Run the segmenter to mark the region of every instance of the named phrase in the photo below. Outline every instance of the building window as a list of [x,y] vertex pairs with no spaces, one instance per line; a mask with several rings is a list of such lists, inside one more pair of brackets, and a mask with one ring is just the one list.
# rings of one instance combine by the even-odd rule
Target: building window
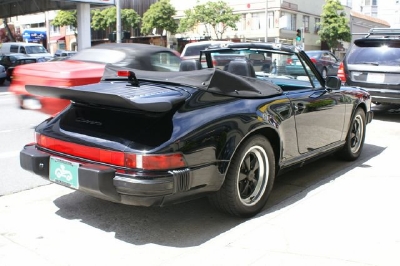
[[50,25],[50,36],[55,35],[60,35],[60,27],[58,26]]
[[320,18],[315,18],[314,33],[317,34],[318,34],[318,32],[320,29]]
[[66,35],[71,35],[75,34],[75,32],[76,28],[70,25],[68,26],[66,26]]
[[260,15],[262,14],[258,13],[253,13],[251,19],[251,30],[260,30],[261,28]]
[[304,32],[307,32],[308,34],[309,30],[309,25],[310,17],[308,16],[303,16],[303,22]]
[[289,13],[283,12],[282,11],[282,16],[286,16],[288,19],[287,27],[285,27],[285,29],[295,31],[297,30],[296,22],[297,16],[296,18],[296,14]]

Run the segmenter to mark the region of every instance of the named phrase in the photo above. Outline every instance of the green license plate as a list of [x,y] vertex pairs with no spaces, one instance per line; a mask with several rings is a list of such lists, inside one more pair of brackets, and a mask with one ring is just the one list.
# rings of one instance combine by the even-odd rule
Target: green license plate
[[70,187],[77,189],[79,188],[79,180],[78,173],[79,163],[67,161],[67,160],[62,159],[54,157],[50,157],[50,170],[49,176],[50,180],[54,182],[65,186]]

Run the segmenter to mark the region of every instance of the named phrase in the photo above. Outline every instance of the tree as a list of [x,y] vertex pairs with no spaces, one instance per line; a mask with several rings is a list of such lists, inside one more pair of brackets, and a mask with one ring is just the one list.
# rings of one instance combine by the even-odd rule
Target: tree
[[326,42],[332,51],[338,45],[340,41],[344,41],[348,42],[351,41],[351,34],[349,25],[349,21],[346,17],[346,12],[345,14],[344,9],[339,0],[327,0],[323,7],[323,11],[321,15],[321,28],[318,33],[322,41]]
[[[96,9],[92,11],[92,15],[91,24],[92,28],[96,30],[103,29],[107,29],[108,27],[114,30],[116,29],[116,18],[117,20],[116,11],[116,7],[110,7],[108,8],[100,9]],[[141,20],[140,16],[139,16],[135,10],[131,9],[121,9],[121,26],[123,30],[129,30],[138,26]]]
[[144,34],[148,34],[152,33],[153,29],[155,28],[157,32],[161,35],[164,30],[169,32],[172,34],[176,33],[178,26],[173,17],[176,13],[176,9],[171,5],[170,0],[161,0],[149,6],[151,7],[143,14],[141,32]]
[[204,4],[197,4],[193,9],[184,11],[185,17],[181,19],[179,27],[178,32],[183,32],[192,31],[194,27],[200,24],[204,24],[205,28],[205,33],[207,36],[211,36],[210,31],[211,33],[211,28],[217,39],[222,39],[223,35],[229,27],[237,31],[236,23],[239,22],[241,17],[240,14],[233,14],[233,8],[229,7],[228,3],[223,1],[213,2],[210,1]]
[[68,11],[60,10],[57,14],[53,21],[52,20],[52,25],[60,27],[63,26],[72,26],[74,29],[74,33],[76,37],[77,35],[77,11]]

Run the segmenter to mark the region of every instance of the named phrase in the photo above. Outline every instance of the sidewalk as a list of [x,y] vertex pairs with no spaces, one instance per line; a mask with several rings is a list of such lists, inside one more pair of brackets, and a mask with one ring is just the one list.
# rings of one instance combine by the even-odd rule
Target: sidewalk
[[[400,266],[400,221],[399,202],[400,174],[397,170],[399,142],[389,138],[374,138],[376,143],[368,143],[360,163],[332,173],[324,167],[324,176],[311,186],[284,200],[277,201],[273,196],[267,209],[253,219],[245,220],[228,217],[212,209],[205,199],[161,208],[141,208],[105,202],[54,184],[44,186],[22,192],[0,197],[0,266],[27,265],[108,265],[219,265],[346,266]],[[398,127],[397,123],[374,121],[374,126],[381,128],[381,132],[372,132],[368,136],[379,134]],[[276,187],[275,195],[282,193],[281,187]],[[305,175],[301,169],[292,174]]]

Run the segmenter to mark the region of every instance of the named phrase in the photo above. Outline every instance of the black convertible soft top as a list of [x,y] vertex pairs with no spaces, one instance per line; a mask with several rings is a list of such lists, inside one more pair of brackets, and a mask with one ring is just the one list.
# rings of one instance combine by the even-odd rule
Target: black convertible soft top
[[[281,88],[269,82],[260,80],[253,78],[235,75],[228,72],[217,69],[208,69],[178,72],[166,72],[144,71],[134,69],[111,66],[107,66],[102,79],[100,83],[67,88],[31,85],[26,85],[26,90],[30,93],[46,97],[50,97],[64,99],[68,99],[73,101],[122,108],[135,109],[153,112],[165,112],[170,110],[176,105],[184,101],[190,95],[183,90],[175,90],[171,94],[171,90],[162,86],[152,86],[151,83],[157,83],[166,84],[170,87],[176,85],[193,87],[198,89],[229,96],[240,98],[259,98],[273,96],[282,94]],[[137,77],[131,81],[125,76],[120,78],[116,73],[120,70],[131,71]]]
[[133,71],[140,83],[141,80],[146,81],[168,83],[190,86],[198,89],[229,96],[243,98],[260,98],[273,96],[282,94],[282,89],[278,86],[270,82],[251,77],[240,76],[214,68],[208,68],[199,70],[175,72],[163,72],[147,71],[125,68],[108,64],[105,69],[102,81],[126,79],[123,77],[118,77],[117,72],[121,70]]

